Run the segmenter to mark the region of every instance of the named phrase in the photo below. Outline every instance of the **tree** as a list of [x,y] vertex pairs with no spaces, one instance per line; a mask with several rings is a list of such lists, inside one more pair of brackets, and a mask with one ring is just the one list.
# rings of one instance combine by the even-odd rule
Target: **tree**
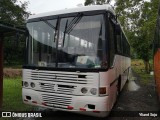
[[133,47],[133,51],[135,51],[139,57],[139,58],[143,59],[143,60],[145,64],[145,69],[148,74],[149,72],[149,59],[151,58],[152,54],[152,48],[150,47],[153,41],[156,21],[158,12],[158,4],[159,0],[151,0],[150,2],[143,0],[135,0],[137,1],[129,0],[117,0],[116,3],[116,12],[119,16],[119,19],[122,26],[130,42],[132,47]]
[[27,2],[22,3],[21,1],[21,5],[17,5],[16,2],[17,4],[17,0],[1,0],[0,3],[0,22],[2,22],[18,25],[24,25],[25,21],[27,18],[29,14],[30,13],[26,12],[26,8],[28,4]]
[[84,4],[85,6],[90,5],[94,3],[94,0],[86,0]]
[[[1,0],[0,3],[0,23],[10,24],[18,26],[24,26],[25,24],[25,22],[29,14],[30,13],[26,12],[26,8],[28,3],[26,2],[19,4],[21,5],[16,4],[17,2],[17,0]],[[19,41],[17,41],[17,35],[15,35],[11,37],[5,37],[4,46],[4,58],[7,65],[10,65],[11,63],[15,64],[15,61],[18,64],[22,63],[24,56],[24,51],[23,53],[25,46],[25,41],[24,36],[19,36]]]
[[85,6],[93,4],[101,5],[107,3],[111,2],[109,1],[111,0],[85,0],[84,6],[85,4]]

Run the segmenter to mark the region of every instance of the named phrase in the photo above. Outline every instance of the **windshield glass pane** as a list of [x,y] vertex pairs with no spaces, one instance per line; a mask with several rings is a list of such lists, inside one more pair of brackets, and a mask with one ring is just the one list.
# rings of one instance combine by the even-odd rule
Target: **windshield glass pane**
[[[28,23],[27,26],[29,33],[28,57],[28,64],[31,65],[46,66],[50,66],[55,67],[56,57],[56,44],[54,36],[55,36],[55,28],[54,30],[52,26],[56,26],[56,24],[57,20],[49,20],[47,21],[42,21],[38,22]],[[48,23],[50,24],[47,24]]]
[[66,67],[89,68],[100,68],[104,48],[105,47],[101,45],[104,45],[105,35],[104,30],[103,15],[97,15],[93,16],[84,16],[76,20],[78,21],[71,25],[70,24],[74,18],[65,18],[61,19],[60,26],[59,38],[58,47],[58,67]]
[[60,19],[59,24],[58,33],[55,37],[56,30],[55,29],[57,24],[57,20],[49,20],[30,23],[26,24],[29,32],[28,57],[28,65],[39,66],[55,67],[62,68],[101,68],[101,65],[103,61],[103,59],[106,55],[105,40],[105,28],[103,15],[86,16],[82,16],[81,14],[74,17],[62,18]]

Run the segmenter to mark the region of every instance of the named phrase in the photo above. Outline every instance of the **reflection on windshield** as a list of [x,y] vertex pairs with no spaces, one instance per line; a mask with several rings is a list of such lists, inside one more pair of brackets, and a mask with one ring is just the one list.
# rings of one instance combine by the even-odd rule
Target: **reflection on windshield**
[[29,40],[28,63],[29,65],[38,66],[58,67],[59,68],[100,68],[103,56],[105,53],[105,29],[103,19],[103,15],[85,16],[80,15],[82,14],[78,14],[78,15],[74,17],[62,18],[60,20],[60,25],[58,29],[58,34],[55,38],[57,21],[56,19],[52,20],[43,20],[38,22],[28,23],[27,26],[29,33]]

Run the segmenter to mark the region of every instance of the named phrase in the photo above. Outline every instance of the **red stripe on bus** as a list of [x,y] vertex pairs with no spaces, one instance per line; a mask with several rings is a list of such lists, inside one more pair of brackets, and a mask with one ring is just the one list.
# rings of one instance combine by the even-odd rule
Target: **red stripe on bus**
[[95,113],[100,113],[100,111],[94,110],[92,111]]
[[84,108],[80,108],[81,111],[86,111],[86,109]]
[[71,106],[66,107],[70,110],[72,110],[74,108]]
[[33,101],[31,102],[37,104],[37,101]]
[[42,105],[47,106],[47,104],[43,102]]

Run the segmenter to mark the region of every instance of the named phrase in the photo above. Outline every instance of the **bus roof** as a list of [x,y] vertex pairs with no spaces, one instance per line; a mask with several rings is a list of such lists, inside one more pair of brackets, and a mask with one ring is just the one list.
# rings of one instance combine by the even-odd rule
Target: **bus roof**
[[73,8],[61,10],[49,12],[37,14],[35,15],[31,15],[28,19],[38,18],[43,17],[55,15],[65,14],[70,13],[82,12],[87,11],[102,10],[107,10],[113,13],[114,15],[115,13],[111,6],[107,4],[103,4],[105,5],[99,5],[85,6]]

